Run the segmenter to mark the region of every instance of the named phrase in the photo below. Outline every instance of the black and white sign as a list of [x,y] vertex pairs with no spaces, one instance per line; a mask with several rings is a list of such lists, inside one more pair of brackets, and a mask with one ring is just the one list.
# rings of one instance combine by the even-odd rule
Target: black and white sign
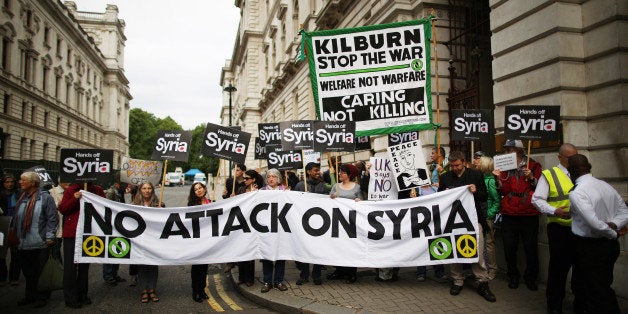
[[190,131],[172,130],[161,130],[157,132],[157,139],[151,159],[156,160],[170,160],[187,162],[189,154],[189,149],[192,136]]
[[262,124],[258,124],[258,132],[259,140],[261,145],[266,147],[271,146],[282,146],[281,139],[281,133],[279,123],[264,123]]
[[24,172],[36,172],[39,176],[41,181],[40,184],[41,186],[54,185],[54,181],[53,179],[43,166],[35,166],[25,170]]
[[201,149],[201,153],[205,156],[211,156],[243,164],[245,161],[249,142],[252,134],[229,127],[225,127],[211,123],[207,123]]
[[490,143],[494,140],[493,135],[494,122],[493,121],[493,111],[484,109],[467,109],[463,110],[452,110],[452,123],[451,140],[460,141],[479,141],[485,143]]
[[275,168],[279,170],[290,170],[303,168],[303,158],[301,150],[290,150],[288,151],[269,152],[267,161],[268,163],[268,168]]
[[111,182],[113,179],[113,150],[91,149],[61,149],[60,156],[61,169],[60,170],[60,178],[61,182],[92,182],[96,181],[105,182]]
[[394,146],[400,144],[418,140],[420,139],[419,135],[419,131],[412,131],[410,132],[398,133],[394,133],[388,134],[388,146]]
[[504,135],[506,139],[534,140],[549,141],[558,141],[560,137],[558,125],[560,120],[560,106],[506,106],[505,112]]
[[301,120],[299,121],[292,121],[280,122],[281,137],[282,149],[285,151],[290,150],[313,149],[313,125],[315,121],[311,120]]
[[368,200],[393,200],[398,198],[398,194],[397,185],[390,165],[390,161],[388,158],[370,157],[370,162],[371,164],[368,191]]
[[416,141],[410,142],[388,147],[388,153],[392,170],[396,178],[397,186],[399,191],[407,190],[430,184],[429,172],[426,164],[426,160],[423,155],[421,142],[418,140]]
[[371,148],[370,136],[363,136],[361,137],[356,137],[355,142],[355,149],[356,151],[365,150],[370,150]]
[[280,146],[265,146],[260,142],[260,138],[256,137],[254,140],[255,144],[255,153],[254,158],[259,160],[268,158],[268,152],[272,151],[276,152],[278,151],[282,151],[282,147]]
[[344,122],[338,122],[314,121],[314,150],[318,152],[353,152],[355,149],[355,122],[350,121]]

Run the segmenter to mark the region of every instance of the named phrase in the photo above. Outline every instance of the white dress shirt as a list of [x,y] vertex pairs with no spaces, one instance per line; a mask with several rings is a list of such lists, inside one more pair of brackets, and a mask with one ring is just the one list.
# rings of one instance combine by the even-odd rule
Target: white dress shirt
[[[549,184],[547,180],[543,174],[542,174],[539,179],[531,201],[535,208],[542,213],[553,216],[556,209],[555,207],[548,204],[547,200],[549,192]],[[562,164],[558,164],[558,168],[562,171],[569,177],[571,176],[568,171]]]
[[610,228],[606,222],[613,222],[620,229],[624,227],[628,222],[628,209],[624,201],[615,189],[607,183],[601,180],[595,178],[590,174],[586,174],[576,179],[576,187],[569,195],[571,204],[572,232],[576,235],[584,237],[616,239],[617,235],[616,231]]

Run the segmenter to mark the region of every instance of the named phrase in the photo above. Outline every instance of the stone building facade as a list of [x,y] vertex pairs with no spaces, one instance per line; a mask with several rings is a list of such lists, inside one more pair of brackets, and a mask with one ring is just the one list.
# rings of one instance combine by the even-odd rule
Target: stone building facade
[[[483,143],[481,149],[492,153],[500,151],[503,142],[504,112],[505,105],[557,105],[561,106],[562,141],[572,143],[593,162],[593,175],[611,183],[624,198],[628,198],[628,141],[625,136],[627,97],[625,86],[628,78],[626,28],[625,17],[628,13],[628,3],[621,0],[558,1],[552,0],[519,1],[515,0],[437,0],[433,1],[351,0],[324,1],[320,0],[239,0],[234,3],[241,11],[241,20],[231,58],[222,70],[220,82],[223,87],[232,84],[238,91],[224,94],[221,116],[225,126],[229,120],[229,96],[232,97],[232,124],[242,126],[245,131],[257,134],[257,123],[263,123],[316,118],[307,64],[295,61],[300,41],[299,28],[310,31],[353,27],[418,19],[433,15],[437,16],[433,34],[437,39],[432,56],[432,94],[433,120],[443,124],[439,134],[441,144],[450,149],[470,150],[469,143],[457,143],[449,140],[449,109],[466,108],[494,109],[497,134],[494,143]],[[557,164],[557,143],[535,143],[530,154],[547,167]],[[615,278],[625,277],[628,267],[627,241],[625,236],[621,241],[622,251],[615,270]],[[548,253],[545,234],[540,237],[542,273],[540,279],[546,278]],[[384,155],[387,144],[386,136],[370,139],[376,155]],[[420,134],[427,151],[434,143],[435,131],[427,131]],[[367,159],[372,152],[362,152],[343,156],[343,161]],[[619,295],[628,296],[628,283],[616,280],[615,287]],[[255,161],[251,150],[247,166],[264,168],[265,162]]]
[[2,0],[0,11],[0,36],[2,40],[0,47],[1,58],[0,67],[0,126],[2,130],[2,147],[0,157],[6,160],[36,160],[59,161],[61,148],[105,148],[114,150],[114,167],[118,167],[122,156],[128,155],[128,115],[131,97],[124,69],[125,22],[118,18],[118,8],[114,5],[108,5],[104,13],[78,12],[74,2],[18,0]]

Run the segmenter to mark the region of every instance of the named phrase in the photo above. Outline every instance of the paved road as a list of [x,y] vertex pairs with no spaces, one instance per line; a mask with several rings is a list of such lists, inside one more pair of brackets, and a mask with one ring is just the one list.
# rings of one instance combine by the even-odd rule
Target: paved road
[[[212,297],[207,302],[197,303],[192,300],[190,277],[190,266],[160,266],[157,289],[160,299],[158,303],[141,304],[140,299],[140,290],[129,286],[128,266],[122,265],[119,274],[128,281],[111,287],[102,281],[102,266],[98,264],[92,264],[90,268],[89,295],[93,303],[81,309],[75,310],[65,307],[62,290],[54,291],[47,306],[40,309],[34,309],[30,306],[17,308],[16,301],[24,297],[24,277],[20,276],[20,282],[18,286],[6,286],[0,287],[0,313],[58,313],[67,312],[90,313],[96,312],[105,313],[115,312],[134,313],[177,313],[220,312],[275,313],[259,306],[244,298],[234,288],[228,274],[222,272],[222,265],[210,265],[209,269],[207,294]],[[165,188],[163,201],[169,206],[186,206],[190,186]]]

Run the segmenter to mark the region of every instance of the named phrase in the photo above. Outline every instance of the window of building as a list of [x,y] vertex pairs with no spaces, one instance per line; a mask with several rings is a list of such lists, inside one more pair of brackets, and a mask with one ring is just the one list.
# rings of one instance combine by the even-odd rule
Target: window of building
[[70,98],[72,90],[72,85],[71,80],[66,80],[66,88],[65,101],[67,106],[69,106],[71,105],[70,100]]
[[10,70],[10,48],[11,42],[9,38],[3,37],[2,40],[2,47],[1,54],[2,52],[1,60],[1,64],[3,70],[8,71]]
[[33,104],[33,106],[31,106],[31,118],[30,120],[32,124],[35,124],[36,122],[36,108]]
[[61,100],[60,97],[61,79],[61,76],[56,75],[55,78],[55,87],[54,96],[59,100]]
[[62,58],[62,53],[61,55],[62,49],[62,40],[60,36],[58,35],[57,34],[56,45],[56,54],[58,58]]
[[49,117],[50,113],[47,111],[45,111],[44,114],[44,127],[46,130],[49,126]]
[[11,1],[9,0],[3,0],[2,3],[2,10],[5,12],[10,12],[11,6]]
[[59,146],[57,146],[55,150],[55,157],[54,161],[56,161],[60,160],[60,153],[61,147]]
[[29,159],[31,160],[35,160],[36,141],[35,140],[31,140],[30,144],[29,153]]
[[66,57],[67,57],[66,63],[68,67],[72,67],[72,49],[70,48],[67,49],[67,53]]
[[44,92],[48,92],[48,78],[50,71],[50,69],[48,65],[44,65],[42,71],[42,88]]
[[58,132],[62,131],[61,130],[61,125],[62,121],[61,117],[57,117],[56,121],[56,125],[55,125],[57,133]]
[[22,104],[21,121],[26,121],[27,113],[28,106],[26,101],[23,101]]
[[42,149],[42,158],[43,160],[47,160],[49,152],[49,145],[48,143],[44,143]]
[[45,47],[50,48],[50,39],[49,41],[50,33],[50,28],[49,26],[45,26],[44,29],[44,41],[43,43]]
[[11,95],[5,92],[4,96],[3,107],[3,111],[1,111],[5,114],[9,114],[10,113],[10,109]]
[[27,152],[28,145],[27,141],[28,141],[26,138],[22,137],[20,143],[20,156],[24,157],[28,156],[28,150]]
[[71,122],[68,121],[67,124],[67,135],[70,136],[72,135],[70,135],[71,127]]

